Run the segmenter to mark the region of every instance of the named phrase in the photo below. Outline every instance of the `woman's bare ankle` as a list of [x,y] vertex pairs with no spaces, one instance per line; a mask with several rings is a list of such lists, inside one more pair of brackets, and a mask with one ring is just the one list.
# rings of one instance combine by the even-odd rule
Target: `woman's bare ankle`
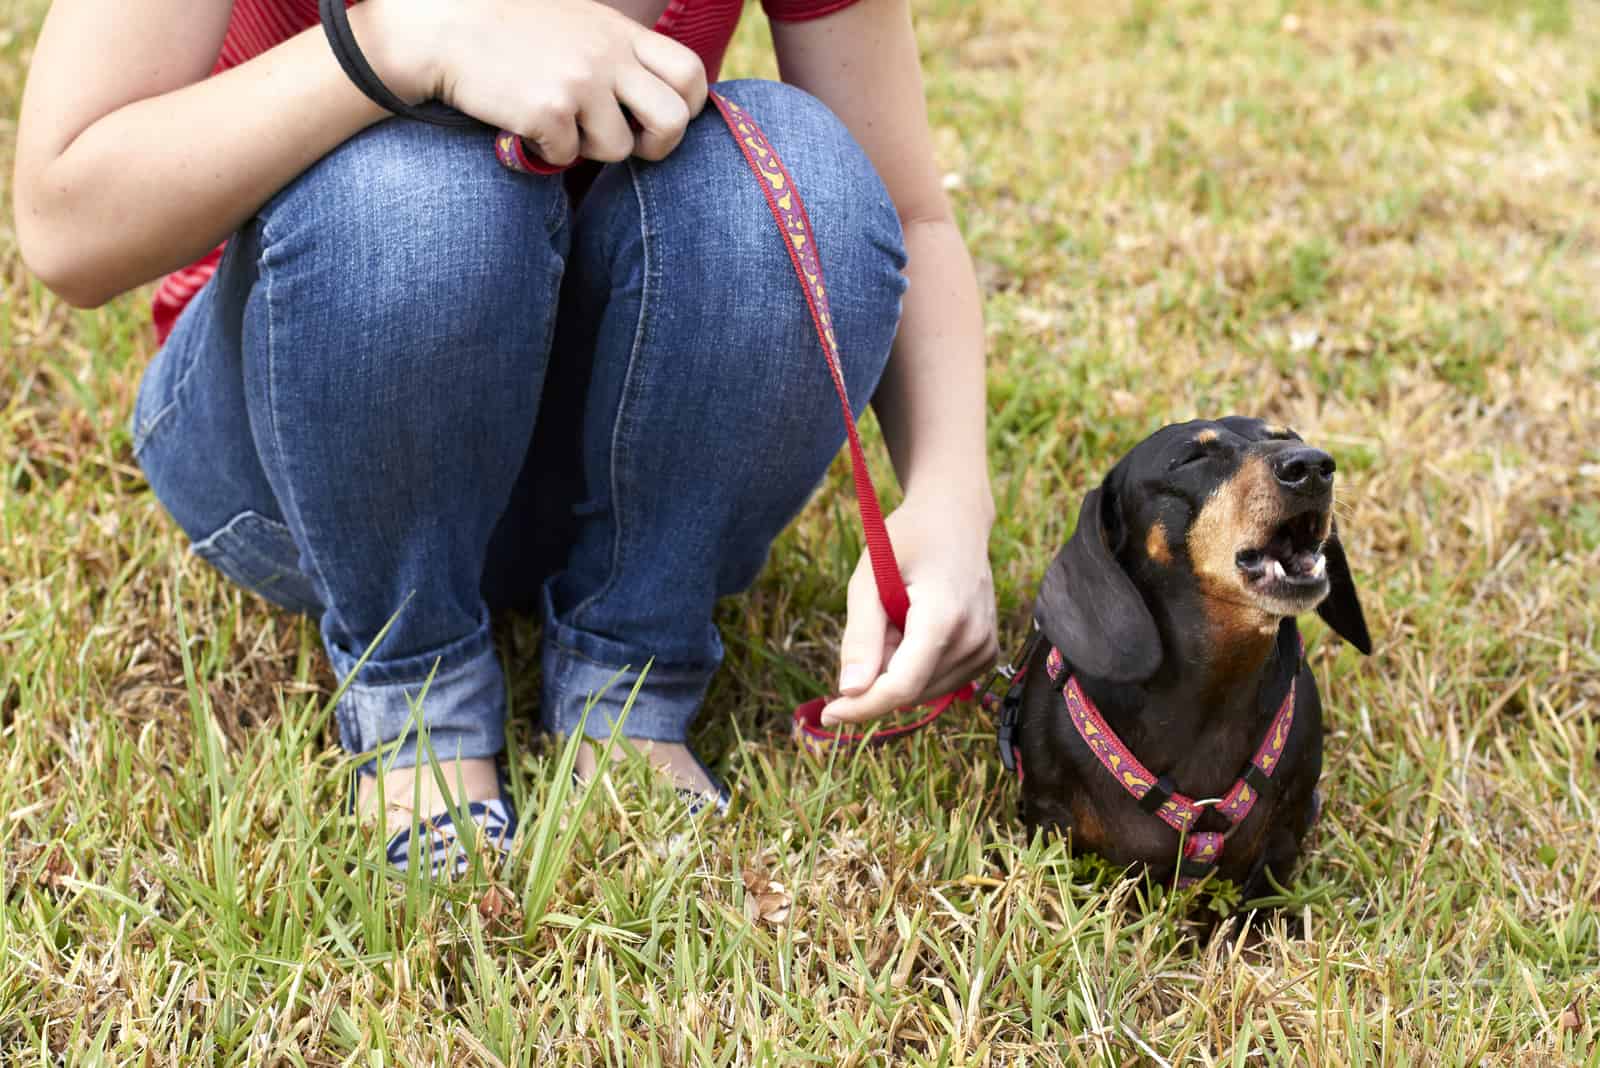
[[[390,768],[384,774],[382,799],[386,829],[391,833],[410,828],[417,822],[440,816],[448,811],[447,794],[442,791],[430,765],[414,768]],[[438,767],[448,787],[448,796],[453,796],[458,804],[495,799],[500,793],[498,771],[494,758],[439,761]],[[378,783],[376,776],[362,775],[358,784],[357,811],[364,818],[376,817],[379,805]]]
[[[630,746],[645,755],[652,765],[670,781],[675,788],[710,795],[718,792],[717,785],[705,772],[686,744],[628,739],[626,745],[620,743],[611,749],[613,761],[626,758]],[[597,743],[585,742],[580,745],[575,770],[578,780],[585,783],[594,776],[603,746]]]

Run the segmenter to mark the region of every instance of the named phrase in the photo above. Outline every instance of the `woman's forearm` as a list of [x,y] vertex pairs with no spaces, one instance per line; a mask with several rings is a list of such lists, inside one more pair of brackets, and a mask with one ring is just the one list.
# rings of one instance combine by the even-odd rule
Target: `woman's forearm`
[[953,220],[910,222],[905,228],[909,283],[894,351],[874,402],[895,469],[907,498],[937,494],[987,522],[992,520],[993,507],[986,460],[985,418],[986,412],[983,322],[971,259]]
[[[350,84],[328,48],[320,27],[314,27],[238,68],[118,107],[87,125],[62,146],[37,138],[19,148],[15,205],[20,248],[35,273],[73,304],[94,305],[199,258],[241,225],[265,201],[329,150],[386,114]],[[363,4],[350,11],[357,35],[366,43],[383,40],[375,24],[376,5]]]
[[[216,77],[206,77],[226,30],[232,0],[56,0],[41,35],[23,104],[18,147],[16,209],[21,250],[34,271],[70,300],[91,305],[197,258],[231,233],[276,192],[331,149],[386,113],[350,84],[316,26]],[[704,66],[692,50],[596,0],[476,0],[472,4],[416,0],[365,0],[348,12],[356,39],[382,81],[404,101],[438,98],[492,127],[516,131],[554,165],[589,159],[664,158],[706,99]]]

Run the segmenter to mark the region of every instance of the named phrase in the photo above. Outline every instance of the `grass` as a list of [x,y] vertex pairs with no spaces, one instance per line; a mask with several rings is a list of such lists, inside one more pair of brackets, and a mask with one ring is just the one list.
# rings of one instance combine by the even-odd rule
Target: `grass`
[[[1247,938],[1198,922],[1225,894],[1180,902],[1018,830],[985,715],[964,707],[937,731],[889,750],[816,763],[786,740],[786,710],[828,672],[855,553],[842,467],[776,550],[756,589],[721,611],[730,650],[698,735],[743,797],[733,821],[693,827],[626,773],[575,807],[555,748],[532,733],[537,638],[528,621],[506,621],[500,637],[514,689],[513,787],[531,824],[507,868],[444,887],[384,875],[379,844],[343,816],[344,768],[326,713],[331,684],[313,627],[238,594],[189,555],[132,464],[125,422],[151,345],[143,293],[85,314],[68,309],[28,278],[0,203],[0,869],[0,1063],[506,1064],[1600,1064],[1600,154],[1600,11],[1592,0],[1247,0],[1174,4],[928,0],[917,8],[939,153],[988,297],[992,458],[1000,513],[992,549],[1006,645],[1019,639],[1040,568],[1069,531],[1081,495],[1123,450],[1165,421],[1237,411],[1285,420],[1335,452],[1345,473],[1342,522],[1380,649],[1365,661],[1311,625],[1311,656],[1329,705],[1324,820],[1304,868]],[[15,108],[43,2],[19,0],[0,13],[0,163],[8,174]],[[755,15],[741,31],[729,72],[771,73]]]

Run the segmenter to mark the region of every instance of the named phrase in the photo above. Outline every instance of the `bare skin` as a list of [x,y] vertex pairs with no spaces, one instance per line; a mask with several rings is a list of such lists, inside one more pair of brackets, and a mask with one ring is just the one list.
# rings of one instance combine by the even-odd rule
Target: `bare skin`
[[[712,783],[700,769],[690,750],[684,744],[630,740],[628,746],[641,754],[677,788],[709,795],[716,792]],[[580,781],[587,782],[597,772],[602,746],[586,743],[580,745],[575,771]],[[611,754],[613,762],[624,760],[630,755],[628,747],[620,746],[614,747]]]
[[[383,776],[384,823],[391,834],[410,828],[417,822],[447,811],[449,803],[430,767],[387,770]],[[453,794],[458,783],[463,787],[458,803],[489,800],[498,796],[499,787],[495,760],[490,759],[440,760],[439,767]],[[376,818],[379,799],[376,777],[362,776],[358,784],[357,809],[363,818]],[[420,775],[420,794],[414,793]]]
[[[409,828],[417,822],[448,810],[450,802],[429,768],[388,769],[384,777],[384,823],[390,835]],[[633,742],[632,746],[646,756],[675,787],[709,795],[715,791],[710,781],[701,771],[689,749],[681,744]],[[499,786],[495,760],[488,759],[439,761],[441,771],[453,794],[458,783],[464,787],[458,803],[493,799],[498,796]],[[358,785],[357,809],[363,818],[378,818],[379,794],[375,777],[363,776]],[[580,781],[587,782],[596,774],[599,758],[597,747],[585,743],[580,747],[575,770]],[[614,760],[626,759],[628,751],[619,745],[612,754]],[[416,786],[420,769],[421,785]]]

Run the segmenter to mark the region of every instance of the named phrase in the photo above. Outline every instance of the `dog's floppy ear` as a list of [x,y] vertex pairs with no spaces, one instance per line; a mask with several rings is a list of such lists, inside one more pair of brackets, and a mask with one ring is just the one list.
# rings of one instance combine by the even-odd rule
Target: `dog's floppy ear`
[[1083,502],[1075,532],[1057,556],[1044,576],[1035,605],[1035,616],[1046,635],[1075,669],[1089,676],[1115,682],[1139,682],[1153,676],[1160,666],[1163,654],[1159,632],[1141,594],[1116,559],[1105,533],[1109,525],[1120,534],[1123,526],[1105,486],[1089,491]]
[[1371,655],[1372,643],[1350,569],[1335,524],[1323,547],[1331,591],[1317,607],[1317,612],[1332,629],[1364,655]]

